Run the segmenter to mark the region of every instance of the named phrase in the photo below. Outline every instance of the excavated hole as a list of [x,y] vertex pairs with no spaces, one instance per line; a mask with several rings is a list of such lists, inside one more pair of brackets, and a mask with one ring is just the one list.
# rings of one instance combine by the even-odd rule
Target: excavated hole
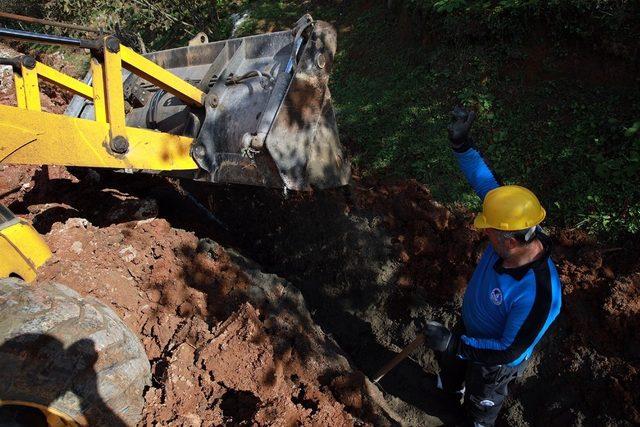
[[[108,185],[136,197],[154,200],[159,208],[158,217],[167,220],[173,228],[180,228],[232,248],[261,265],[261,271],[278,274],[300,289],[314,320],[348,354],[353,366],[371,379],[380,367],[415,336],[417,319],[432,318],[453,325],[459,312],[460,294],[477,261],[483,243],[469,227],[470,216],[440,217],[442,210],[407,185],[408,191],[389,191],[382,185],[361,190],[355,201],[338,191],[318,192],[312,195],[291,193],[287,200],[277,191],[239,187],[217,187],[188,182],[183,185],[223,223],[222,228],[161,177],[119,176],[109,178]],[[435,362],[430,351],[419,349],[384,378],[380,384],[391,407],[410,425],[434,425],[433,416],[452,424],[451,409],[444,407],[433,392]],[[540,393],[548,383],[570,395],[574,393],[571,376],[567,381],[561,358],[545,357],[538,366],[538,376],[527,378],[526,390],[516,392],[505,408],[505,415],[511,409],[511,421],[539,419],[539,408],[554,399]],[[60,203],[59,194],[76,195],[67,203],[78,210],[80,216],[93,220],[102,227],[131,220],[130,215],[114,209],[121,200],[111,200],[107,212],[116,214],[108,216],[93,214],[96,190],[79,186],[80,193],[59,191],[67,188],[52,182],[50,191]],[[244,422],[252,417],[260,403],[256,396],[237,396],[229,390],[221,404],[224,415],[234,422]],[[559,252],[573,263],[564,273],[573,281],[564,283],[574,286],[585,276],[585,283],[604,279],[594,273],[591,265],[578,259],[570,243]],[[592,297],[580,290],[565,307],[576,318],[592,319],[594,310],[601,310],[602,298],[592,304]],[[541,346],[540,355],[547,349],[573,350],[573,335],[567,334],[576,326],[567,327],[566,318],[559,323],[559,333],[550,336],[548,347]],[[293,401],[313,411],[314,403],[304,393],[296,392]],[[165,376],[166,366],[154,366],[154,386],[160,386]],[[24,214],[30,204],[43,201],[36,198],[9,206]],[[614,274],[636,268],[637,260],[621,266],[611,262]],[[578,325],[579,334],[599,327],[590,321]],[[582,402],[572,402],[580,415],[590,413]],[[384,198],[362,201],[363,194],[384,194]],[[577,377],[574,382],[584,389],[593,385]],[[610,352],[609,335],[600,338]],[[618,335],[627,336],[626,330],[617,326]],[[56,214],[62,216],[77,214],[60,210]],[[42,226],[46,229],[49,218],[43,215]],[[601,401],[593,401],[592,406],[602,409]],[[329,374],[322,384],[330,384],[333,378]],[[247,410],[239,409],[240,400]],[[638,251],[629,250],[629,257]],[[300,380],[290,376],[293,383]]]
[[257,412],[261,402],[259,398],[252,393],[247,391],[228,389],[221,398],[220,407],[226,420],[226,422],[232,425],[251,425],[253,418]]
[[[355,211],[349,198],[342,190],[319,192],[312,195],[298,193],[284,199],[280,192],[242,187],[228,189],[215,187],[211,194],[204,194],[202,187],[185,184],[200,200],[214,200],[208,206],[230,231],[223,245],[238,248],[244,255],[257,261],[264,271],[282,276],[299,289],[316,322],[332,336],[353,361],[355,369],[362,370],[370,379],[384,363],[395,355],[384,342],[401,347],[407,344],[415,332],[415,318],[430,316],[423,290],[413,287],[397,289],[398,251],[378,217],[370,211]],[[431,399],[424,389],[429,389],[434,380],[423,367],[434,362],[432,356],[422,349],[412,356],[421,364],[406,359],[382,384],[395,410],[411,425],[433,425],[433,414],[448,422],[454,422],[458,415],[450,413],[450,408],[426,403]],[[302,386],[293,401],[314,412],[318,404],[307,397]],[[297,378],[292,375],[291,380],[296,383]]]

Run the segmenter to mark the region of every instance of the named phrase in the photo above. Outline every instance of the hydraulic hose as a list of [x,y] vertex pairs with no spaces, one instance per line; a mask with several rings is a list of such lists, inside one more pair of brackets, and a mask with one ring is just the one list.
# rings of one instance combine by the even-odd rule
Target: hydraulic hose
[[101,47],[101,42],[98,40],[92,40],[82,39],[64,36],[52,35],[7,28],[0,28],[0,38],[28,41],[42,43],[77,47],[82,48],[95,49]]

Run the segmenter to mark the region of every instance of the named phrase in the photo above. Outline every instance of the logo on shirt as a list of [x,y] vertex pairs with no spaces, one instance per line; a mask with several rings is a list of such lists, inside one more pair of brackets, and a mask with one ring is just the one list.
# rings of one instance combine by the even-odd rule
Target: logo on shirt
[[497,305],[501,305],[503,301],[503,295],[501,289],[497,288],[495,288],[491,291],[490,296],[490,298],[493,304]]

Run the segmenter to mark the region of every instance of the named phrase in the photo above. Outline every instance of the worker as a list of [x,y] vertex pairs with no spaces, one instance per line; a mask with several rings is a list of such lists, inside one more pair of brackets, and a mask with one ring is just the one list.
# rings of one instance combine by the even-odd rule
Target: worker
[[526,188],[514,185],[501,186],[474,144],[469,132],[475,117],[475,112],[458,107],[453,110],[454,121],[449,127],[450,142],[461,169],[478,196],[483,200],[482,212],[475,217],[474,227],[484,232],[489,242],[467,286],[463,301],[461,326],[451,331],[441,324],[433,321],[427,322],[424,331],[426,345],[437,351],[440,370],[437,380],[439,388],[459,402],[462,397],[466,424],[474,426],[493,426],[508,392],[507,386],[522,373],[535,347],[559,313],[561,305],[561,286],[557,271],[550,257],[551,242],[539,226],[547,214],[534,194]]

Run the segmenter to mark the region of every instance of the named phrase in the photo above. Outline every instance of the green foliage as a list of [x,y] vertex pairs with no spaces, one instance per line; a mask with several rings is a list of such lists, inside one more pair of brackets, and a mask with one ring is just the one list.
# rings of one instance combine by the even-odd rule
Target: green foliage
[[261,33],[289,28],[307,11],[302,3],[278,0],[276,1],[260,1],[246,2],[244,10],[248,15],[244,21],[236,29],[235,36],[246,36]]
[[[204,31],[213,40],[222,39],[230,37],[235,20],[245,13],[249,15],[236,29],[235,35],[240,36],[289,27],[293,23],[305,12],[305,3],[281,1],[220,0],[194,0],[188,1],[166,0],[48,0],[43,2],[39,0],[28,0],[21,2],[14,0],[7,0],[8,4],[3,9],[20,13],[24,9],[32,16],[101,28],[108,32],[117,32],[126,43],[135,47],[139,37],[151,51],[186,44],[197,32]],[[20,24],[29,29],[40,31],[77,35],[83,34],[66,29],[26,24]]]
[[[232,24],[231,15],[245,9],[248,1],[216,0],[193,0],[188,2],[171,0],[49,0],[44,2],[37,0],[29,0],[24,3],[31,15],[55,20],[99,27],[108,32],[116,31],[132,38],[134,42],[139,35],[150,49],[158,49],[183,44],[197,33],[204,30],[213,39],[225,38],[230,35]],[[69,33],[69,30],[47,27],[38,29],[50,32]]]
[[461,9],[466,6],[467,2],[464,0],[434,0],[432,6],[437,12],[444,13],[442,12],[450,13],[457,10]]
[[478,209],[480,202],[463,179],[449,147],[446,132],[450,108],[458,102],[471,106],[480,114],[473,131],[477,144],[498,174],[508,183],[523,184],[536,192],[549,212],[547,224],[582,228],[614,238],[640,231],[640,108],[639,87],[632,64],[637,58],[639,2],[604,0],[407,0],[399,6],[410,8],[410,22],[401,21],[382,4],[355,1],[346,9],[338,0],[316,2],[227,0],[180,2],[140,0],[96,0],[89,9],[86,0],[48,0],[40,11],[49,18],[112,28],[116,25],[140,36],[153,49],[178,45],[202,29],[214,39],[230,37],[233,13],[250,15],[235,32],[238,36],[286,28],[307,11],[319,19],[332,21],[339,30],[338,51],[330,84],[342,140],[354,155],[353,162],[360,174],[379,177],[392,176],[417,179],[428,184],[436,198],[448,204]]
[[[490,125],[511,136],[504,144],[491,140],[492,130],[487,130],[490,139],[482,144],[489,156],[504,175],[525,183],[540,193],[550,207],[549,211],[555,222],[567,226],[583,227],[593,232],[615,235],[626,232],[636,233],[640,226],[638,212],[640,208],[640,165],[638,161],[640,139],[625,136],[627,127],[623,124],[630,118],[616,119],[611,116],[624,116],[618,109],[624,93],[608,93],[600,89],[581,88],[575,91],[568,89],[565,93],[555,94],[558,98],[552,104],[546,99],[529,94],[526,100],[532,104],[518,106],[507,111],[502,104],[496,108],[495,121]],[[636,111],[640,105],[631,99],[625,99]]]
[[572,37],[578,40],[585,40],[611,53],[628,56],[632,55],[637,59],[637,39],[640,28],[640,1],[604,0],[415,0],[405,0],[405,4],[417,13],[415,15],[419,21],[414,24],[455,43],[461,37],[470,37],[477,40],[489,41],[489,39],[509,41],[515,38],[526,38],[534,31],[562,38]]
[[29,16],[36,16],[40,14],[42,6],[42,2],[33,0],[2,0],[0,11],[11,13],[24,15]]
[[[343,18],[351,27],[340,39],[340,50],[332,85],[342,139],[355,154],[355,163],[363,174],[418,178],[430,186],[435,197],[450,204],[461,204],[477,210],[480,200],[475,197],[459,172],[447,140],[446,131],[450,108],[457,102],[473,107],[480,114],[473,131],[478,144],[494,169],[509,183],[517,183],[532,188],[548,209],[548,224],[584,228],[611,238],[640,232],[640,122],[639,89],[631,71],[626,79],[595,80],[589,75],[575,76],[572,71],[560,72],[567,64],[567,47],[555,41],[550,45],[542,38],[536,38],[534,46],[513,40],[497,45],[466,38],[449,43],[447,34],[442,40],[430,38],[427,49],[411,37],[402,37],[396,20],[381,8],[373,8],[363,13],[357,12]],[[587,55],[577,67],[589,66],[590,61],[600,61]],[[537,58],[537,50],[544,42],[546,46],[541,62]],[[520,2],[521,7],[529,7],[531,2]]]

